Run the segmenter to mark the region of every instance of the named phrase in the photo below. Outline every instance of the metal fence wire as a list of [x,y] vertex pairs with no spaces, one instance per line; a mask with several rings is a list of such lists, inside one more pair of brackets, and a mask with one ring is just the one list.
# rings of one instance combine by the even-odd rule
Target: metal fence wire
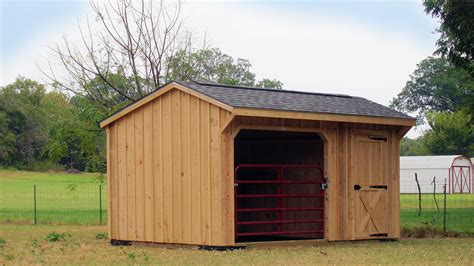
[[72,224],[91,225],[106,224],[107,211],[106,196],[104,185],[96,182],[75,184],[76,183],[52,182],[47,184],[43,183],[39,184],[2,184],[0,187],[0,222],[6,223],[43,224]]
[[474,193],[449,193],[448,186],[445,178],[431,177],[431,182],[418,182],[419,177],[414,175],[414,180],[407,182],[401,182],[400,187],[402,192],[407,190],[411,193],[402,193],[400,196],[400,216],[401,228],[407,230],[420,229],[429,229],[433,231],[442,232],[446,234],[452,233],[474,235]]
[[[97,182],[79,183],[56,182],[35,184],[31,183],[8,183],[0,184],[0,223],[37,224],[71,224],[94,225],[107,223],[106,192],[104,185]],[[428,229],[440,232],[474,235],[474,193],[445,193],[446,182],[444,178],[433,178],[435,182],[401,182],[401,191],[409,191],[410,193],[400,193],[400,221],[402,230]]]

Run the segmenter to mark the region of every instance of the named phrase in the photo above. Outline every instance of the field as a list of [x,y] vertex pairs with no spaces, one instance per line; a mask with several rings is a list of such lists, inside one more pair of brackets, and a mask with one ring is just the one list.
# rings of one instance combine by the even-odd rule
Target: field
[[[0,223],[30,224],[34,221],[33,212],[34,201],[33,196],[33,185],[36,185],[37,201],[37,220],[39,224],[51,223],[55,224],[96,225],[100,224],[99,179],[97,174],[42,173],[0,169]],[[422,213],[418,217],[418,195],[400,195],[401,209],[401,228],[408,229],[427,228],[438,231],[443,230],[443,195],[437,193],[436,197],[440,210],[438,211],[432,194],[422,194]],[[448,231],[461,234],[474,235],[474,194],[447,195],[447,214],[446,218]],[[106,189],[102,189],[102,223],[106,224]]]
[[[4,221],[20,223],[32,223],[34,219],[33,213],[34,205],[34,194],[33,185],[36,186],[37,223],[43,223],[72,224],[100,224],[99,181],[99,174],[92,173],[72,174],[61,172],[32,172],[0,169],[0,221]],[[106,190],[103,186],[102,193],[102,210],[103,223],[106,223]]]
[[[106,226],[93,226],[11,225],[2,225],[0,232],[0,264],[87,264],[138,264],[223,265],[271,265],[356,264],[412,264],[443,265],[447,264],[466,265],[471,265],[474,260],[474,238],[443,238],[405,239],[394,242],[367,241],[326,243],[320,245],[300,247],[285,247],[267,249],[255,248],[222,252],[218,251],[206,251],[186,248],[170,249],[154,246],[135,245],[123,247],[117,247],[111,246],[106,239],[96,239],[97,234],[106,231]],[[65,232],[64,239],[54,242],[46,240],[47,235],[54,231],[61,234]]]

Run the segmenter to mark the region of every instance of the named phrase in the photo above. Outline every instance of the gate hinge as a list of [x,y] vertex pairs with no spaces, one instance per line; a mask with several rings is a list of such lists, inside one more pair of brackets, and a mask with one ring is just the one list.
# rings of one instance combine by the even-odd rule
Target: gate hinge
[[327,178],[324,178],[322,181],[321,185],[321,189],[324,190],[325,190],[329,187],[328,186]]

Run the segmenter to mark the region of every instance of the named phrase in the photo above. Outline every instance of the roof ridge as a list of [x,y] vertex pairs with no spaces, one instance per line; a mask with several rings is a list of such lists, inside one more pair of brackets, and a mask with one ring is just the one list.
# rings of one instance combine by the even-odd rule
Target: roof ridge
[[349,98],[356,98],[350,95],[342,94],[323,93],[317,92],[310,92],[304,91],[290,90],[280,89],[264,88],[247,86],[237,85],[232,85],[216,83],[208,82],[201,82],[193,80],[189,81],[175,81],[179,83],[181,82],[183,83],[190,82],[198,84],[196,85],[206,86],[221,87],[239,89],[255,90],[264,91],[276,92],[287,93],[298,94],[317,95],[334,97]]

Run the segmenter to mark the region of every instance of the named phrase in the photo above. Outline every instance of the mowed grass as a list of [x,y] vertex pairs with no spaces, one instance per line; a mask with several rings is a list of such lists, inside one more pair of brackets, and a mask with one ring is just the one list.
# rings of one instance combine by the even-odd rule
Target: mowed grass
[[[99,203],[99,185],[98,174],[85,173],[79,174],[70,174],[62,172],[51,172],[43,173],[0,169],[0,223],[9,222],[31,224],[33,220],[33,185],[36,184],[37,194],[37,223],[42,224],[48,223],[59,224],[85,224],[90,225],[99,224],[100,220]],[[422,213],[418,217],[418,195],[400,195],[401,217],[401,228],[408,229],[427,227],[439,231],[443,229],[443,194],[435,194],[441,212],[437,211],[436,205],[432,194],[422,194]],[[474,194],[447,194],[447,230],[453,232],[474,235]],[[103,210],[102,215],[103,223],[106,224],[106,190],[102,189],[102,204]],[[74,185],[78,187],[72,189]]]
[[[0,232],[0,264],[72,264],[91,265],[113,264],[204,265],[298,265],[329,264],[343,264],[347,265],[360,264],[388,264],[471,265],[474,260],[474,238],[443,238],[405,239],[394,242],[364,241],[325,243],[311,246],[297,247],[250,248],[244,250],[224,251],[208,251],[186,248],[180,248],[172,249],[155,246],[136,245],[119,247],[111,246],[106,239],[96,239],[96,235],[106,231],[106,226],[100,226],[2,225]],[[60,234],[64,234],[64,240],[52,242],[46,240],[47,235],[54,231]]]
[[[90,173],[72,174],[61,172],[34,172],[0,169],[0,222],[33,223],[34,217],[34,191],[33,186],[36,185],[36,197],[37,219],[37,223],[76,224],[99,224],[100,220],[99,183],[99,174]],[[106,189],[102,187],[102,203],[103,211],[102,213],[103,223],[106,223]]]
[[[422,194],[421,201],[421,211],[419,216],[418,213],[418,204],[419,200],[418,195],[412,195],[402,194],[400,197],[400,220],[402,228],[409,229],[424,227],[430,228],[439,231],[443,231],[443,223],[444,215],[443,210],[444,198],[443,194],[436,194],[437,207],[434,199],[433,194]],[[474,194],[446,194],[446,227],[447,231],[463,234],[474,235]]]

